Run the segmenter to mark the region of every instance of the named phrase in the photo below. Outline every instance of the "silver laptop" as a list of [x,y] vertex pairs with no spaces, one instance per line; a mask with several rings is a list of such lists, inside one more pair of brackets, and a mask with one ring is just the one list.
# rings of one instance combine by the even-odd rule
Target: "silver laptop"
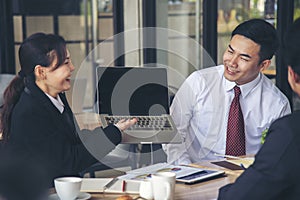
[[182,142],[181,138],[178,133],[172,118],[169,114],[169,100],[167,76],[167,71],[165,68],[149,67],[97,67],[97,78],[98,82],[97,89],[97,100],[98,110],[103,127],[105,127],[109,124],[118,122],[120,119],[137,118],[138,120],[137,124],[131,127],[122,133],[122,143],[137,144],[154,144],[177,143]]

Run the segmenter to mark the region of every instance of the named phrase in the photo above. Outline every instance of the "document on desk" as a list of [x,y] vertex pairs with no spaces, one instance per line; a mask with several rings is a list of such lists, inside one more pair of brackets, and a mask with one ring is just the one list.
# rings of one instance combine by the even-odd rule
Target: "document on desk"
[[107,188],[105,189],[106,185],[114,179],[112,178],[83,178],[83,179],[81,187],[81,192],[101,193],[105,192],[106,193],[121,193],[138,194],[139,192],[140,181],[132,180],[122,180],[118,179],[111,185]]
[[224,173],[223,171],[219,171],[205,170],[205,169],[188,166],[182,165],[173,165],[166,163],[159,163],[152,165],[133,170],[126,172],[126,174],[118,177],[119,179],[130,180],[143,180],[151,178],[151,175],[155,173],[162,172],[172,172],[176,174],[176,179],[178,182],[193,183],[197,181],[200,181],[205,179],[208,178],[219,175]]
[[251,165],[253,164],[254,160],[254,158],[244,158],[242,159],[227,159],[227,163],[228,162],[241,166],[245,168],[247,168]]
[[218,161],[212,162],[212,163],[228,169],[233,170],[244,170],[249,167],[249,166],[253,164],[254,160],[254,158],[252,157],[248,157],[244,158],[240,158],[232,159],[234,158]]

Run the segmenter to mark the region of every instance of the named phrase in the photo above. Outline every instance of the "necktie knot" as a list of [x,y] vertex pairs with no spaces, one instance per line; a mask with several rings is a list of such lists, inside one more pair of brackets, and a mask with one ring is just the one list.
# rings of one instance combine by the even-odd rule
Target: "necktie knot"
[[241,93],[241,91],[239,87],[237,86],[234,87],[235,97],[239,97],[239,96]]

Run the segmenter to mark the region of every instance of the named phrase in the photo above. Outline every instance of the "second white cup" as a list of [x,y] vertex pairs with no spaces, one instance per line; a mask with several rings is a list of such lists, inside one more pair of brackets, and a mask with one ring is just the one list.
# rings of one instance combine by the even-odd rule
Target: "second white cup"
[[78,177],[63,177],[59,178],[54,179],[54,183],[57,194],[61,200],[72,200],[76,199],[80,192],[81,187],[82,179]]
[[140,184],[139,191],[140,198],[141,197],[145,199],[149,200],[153,199],[152,185],[151,181],[146,180],[144,182],[143,180]]
[[171,172],[160,172],[152,175],[151,178],[153,192],[153,196],[155,200],[173,200],[174,198],[175,188],[176,178],[176,174]]

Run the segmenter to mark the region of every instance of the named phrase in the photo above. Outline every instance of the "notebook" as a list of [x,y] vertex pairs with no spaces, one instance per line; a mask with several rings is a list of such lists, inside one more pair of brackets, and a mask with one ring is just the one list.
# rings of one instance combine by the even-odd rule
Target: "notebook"
[[105,192],[106,193],[123,193],[138,194],[139,192],[140,181],[130,180],[126,180],[126,187],[123,186],[124,183],[123,180],[119,180],[110,187],[104,191],[104,186],[112,180],[112,178],[83,178],[81,188],[81,192],[101,193]]
[[222,167],[227,168],[231,170],[244,170],[249,167],[249,166],[253,164],[254,160],[254,157],[246,157],[244,158],[230,159],[218,161],[211,162],[211,163]]
[[122,133],[122,143],[143,144],[180,143],[182,140],[178,133],[172,118],[169,114],[169,94],[166,68],[150,67],[97,67],[97,78],[98,82],[97,89],[97,104],[101,122],[104,127],[111,123],[115,123],[121,119],[126,119],[134,117],[138,118],[138,123]]

